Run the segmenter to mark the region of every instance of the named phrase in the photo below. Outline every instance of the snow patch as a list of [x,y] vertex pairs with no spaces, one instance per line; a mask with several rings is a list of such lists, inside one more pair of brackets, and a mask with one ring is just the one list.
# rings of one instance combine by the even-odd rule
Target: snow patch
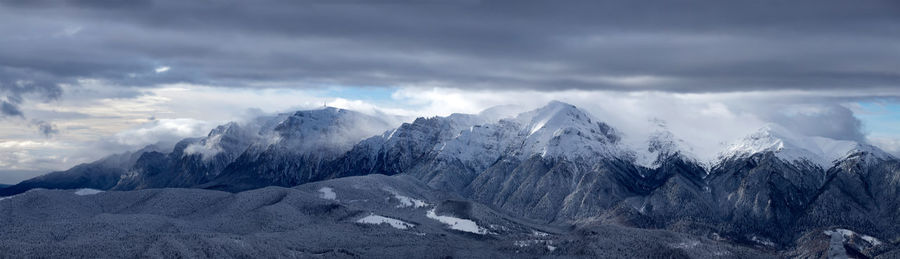
[[759,236],[752,236],[751,239],[751,241],[758,243],[758,244],[770,247],[774,247],[775,245],[775,243],[767,239],[758,237]]
[[546,237],[550,235],[547,233],[535,230],[532,231],[532,236],[539,237]]
[[428,204],[421,200],[415,199],[405,196],[395,194],[394,197],[399,200],[400,204],[396,206],[398,207],[396,208],[412,207],[419,208],[428,206],[430,204]]
[[319,194],[320,193],[319,197],[323,199],[333,200],[337,200],[337,195],[332,188],[328,187],[323,187],[318,190]]
[[552,241],[548,240],[518,240],[513,242],[513,245],[522,248],[534,245],[540,245],[542,244],[551,252],[555,251],[557,248],[556,246],[552,245]]
[[400,194],[397,191],[389,189],[384,189],[391,193],[394,197],[394,198],[398,200],[400,204],[397,205],[396,208],[402,208],[411,207],[418,208],[425,207],[429,206],[429,204],[421,200],[408,197]]
[[874,237],[857,233],[851,230],[845,229],[836,229],[832,231],[828,230],[823,231],[825,235],[831,235],[835,233],[839,233],[845,239],[850,239],[855,235],[860,237],[860,238],[874,246],[882,245],[881,241]]
[[74,192],[75,195],[84,196],[89,195],[93,195],[104,192],[105,191],[100,190],[87,188],[82,188],[84,189],[80,189]]
[[356,221],[358,223],[379,225],[380,224],[388,224],[392,227],[403,230],[408,229],[414,227],[412,224],[399,220],[378,215],[373,214],[362,218]]
[[875,246],[882,244],[882,242],[876,238],[872,237],[873,236],[862,235],[861,238],[866,241]]
[[525,247],[533,245],[537,245],[546,242],[545,240],[517,240],[519,241],[514,241],[514,245],[520,247]]
[[448,216],[440,216],[436,214],[435,209],[432,209],[427,212],[426,217],[433,219],[448,225],[450,229],[484,235],[491,233],[486,229],[479,226],[472,220],[464,219]]
[[694,240],[689,240],[691,241],[687,241],[681,242],[677,244],[672,245],[673,248],[678,249],[688,249],[693,248],[699,245],[700,243],[700,241]]

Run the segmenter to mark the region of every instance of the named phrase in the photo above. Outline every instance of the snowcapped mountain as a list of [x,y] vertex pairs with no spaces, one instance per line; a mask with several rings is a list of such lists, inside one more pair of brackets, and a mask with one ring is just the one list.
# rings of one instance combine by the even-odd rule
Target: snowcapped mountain
[[276,125],[270,135],[273,139],[273,146],[290,150],[295,153],[307,154],[312,153],[332,155],[340,154],[351,149],[353,145],[364,139],[390,129],[395,126],[385,119],[353,111],[331,107],[327,107],[322,109],[296,112]]
[[330,107],[321,109],[304,111],[299,111],[284,117],[274,117],[282,121],[272,124],[271,131],[260,132],[260,139],[251,145],[223,170],[222,174],[202,184],[206,187],[227,190],[243,190],[270,185],[291,186],[307,182],[331,178],[333,174],[329,163],[339,158],[365,138],[385,131],[394,126],[390,120],[352,111]]
[[501,157],[505,155],[513,155],[522,143],[519,133],[521,125],[514,121],[508,120],[502,120],[496,123],[481,125],[476,125],[461,131],[459,136],[440,145],[436,148],[437,158],[447,160],[454,159],[458,160],[470,168],[476,171],[480,171],[485,169]]
[[339,160],[334,171],[335,176],[349,176],[370,174],[374,173],[392,175],[406,172],[419,163],[429,155],[433,155],[435,149],[447,141],[458,137],[461,131],[479,124],[486,123],[482,118],[476,115],[462,114],[451,114],[450,116],[444,117],[418,118],[409,123],[404,123],[398,127],[383,134],[365,139],[356,145]]
[[871,159],[884,160],[892,158],[889,154],[873,146],[855,141],[839,140],[815,136],[804,136],[790,131],[776,124],[769,124],[732,145],[719,156],[724,159],[740,157],[747,157],[757,153],[772,152],[779,158],[789,162],[802,163],[808,162],[825,169],[832,167],[836,162],[855,155],[866,154]]
[[[543,107],[508,118],[503,118],[497,121],[472,126],[461,130],[457,136],[436,146],[434,151],[438,159],[456,159],[475,171],[484,170],[494,162],[504,156],[514,156],[522,161],[536,154],[544,158],[561,158],[594,160],[605,157],[614,157],[627,153],[618,143],[619,138],[614,129],[603,123],[592,118],[592,116],[572,105],[554,101]],[[485,121],[492,120],[478,115]]]
[[552,101],[544,107],[518,115],[515,120],[522,124],[522,132],[525,136],[522,149],[519,154],[523,159],[534,154],[539,154],[543,157],[563,157],[571,159],[581,159],[592,160],[599,158],[620,157],[627,154],[618,144],[620,137],[614,129],[573,105],[557,101]]
[[[524,219],[550,224],[570,224],[586,226],[599,223],[705,234],[712,238],[761,245],[771,249],[790,245],[803,235],[838,225],[885,241],[897,238],[900,203],[891,198],[900,194],[900,162],[879,149],[864,143],[801,135],[771,124],[729,146],[711,166],[697,159],[690,146],[660,123],[644,142],[631,146],[622,142],[626,135],[574,105],[554,101],[534,110],[516,113],[514,107],[497,107],[478,114],[456,114],[419,119],[398,125],[390,118],[334,108],[327,108],[266,116],[247,122],[225,124],[212,130],[206,137],[184,139],[169,150],[149,148],[87,164],[4,188],[0,192],[11,196],[35,188],[84,188],[123,190],[172,187],[184,187],[239,191],[271,186],[291,186],[373,174],[398,175],[419,181],[422,187],[454,195]],[[367,219],[409,228],[415,224],[379,215]],[[447,216],[438,210],[431,219]]]
[[209,160],[222,153],[228,157],[233,157],[240,154],[244,150],[252,143],[258,141],[260,137],[258,131],[254,131],[254,125],[242,126],[235,122],[231,122],[219,126],[214,129],[205,137],[187,146],[183,151],[183,156],[188,156],[196,154],[200,155],[202,159]]
[[699,164],[699,161],[693,153],[691,146],[683,140],[675,136],[667,127],[664,121],[659,120],[655,120],[656,128],[647,138],[644,142],[639,144],[639,146],[634,147],[635,163],[641,166],[651,169],[659,168],[666,161],[670,159],[678,159]]

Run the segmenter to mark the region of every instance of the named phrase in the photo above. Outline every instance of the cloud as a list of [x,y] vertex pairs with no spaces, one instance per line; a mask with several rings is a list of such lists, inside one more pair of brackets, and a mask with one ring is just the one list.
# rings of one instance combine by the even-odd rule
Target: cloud
[[[896,154],[896,138],[880,136],[876,138],[866,134],[865,124],[861,125],[855,108],[849,105],[859,98],[868,99],[870,94],[863,92],[856,96],[835,92],[807,92],[801,91],[677,94],[653,91],[633,92],[586,90],[545,91],[537,90],[477,90],[411,87],[398,89],[385,100],[361,100],[326,96],[327,91],[288,89],[255,90],[176,84],[147,90],[143,94],[134,96],[113,94],[86,104],[75,95],[74,99],[62,100],[54,109],[35,112],[34,102],[24,108],[32,113],[56,118],[59,125],[50,129],[66,128],[66,134],[48,139],[6,130],[11,141],[6,149],[0,142],[0,152],[16,152],[0,170],[18,170],[44,168],[48,171],[66,169],[75,163],[92,161],[109,154],[138,149],[146,145],[162,142],[170,144],[183,138],[204,136],[215,126],[230,121],[245,121],[259,115],[321,107],[323,99],[332,105],[377,115],[409,120],[415,116],[448,115],[453,112],[476,113],[491,107],[509,104],[503,108],[523,111],[541,106],[552,100],[568,102],[588,111],[624,134],[623,143],[639,147],[663,120],[674,135],[684,140],[700,160],[707,161],[715,158],[726,145],[743,137],[768,123],[778,123],[804,134],[867,141]],[[209,156],[219,151],[214,147],[193,146],[189,151]],[[101,87],[94,90],[109,90]]]
[[34,120],[33,119],[32,124],[38,127],[38,129],[39,133],[40,133],[46,137],[51,137],[51,136],[59,133],[59,132],[58,128],[54,125],[48,122],[40,120]]
[[[530,89],[548,91],[566,89],[632,91],[705,92],[800,89],[895,89],[900,55],[895,49],[900,37],[896,30],[898,4],[892,1],[758,1],[735,3],[689,0],[636,3],[629,1],[570,1],[564,4],[548,1],[392,1],[385,3],[346,1],[337,4],[318,1],[267,1],[259,5],[240,2],[204,3],[164,0],[111,4],[41,1],[6,1],[0,12],[0,32],[7,36],[0,55],[4,67],[40,72],[58,82],[84,78],[100,79],[122,85],[151,86],[178,82],[239,87],[273,86],[307,88],[324,85],[369,86],[402,86],[429,85],[465,89]],[[53,37],[60,31],[76,32],[67,37]],[[168,66],[180,69],[164,71]]]
[[7,101],[0,101],[0,113],[4,116],[15,116],[22,117],[23,115],[22,111],[14,104]]
[[[891,141],[870,139],[851,106],[854,102],[880,100],[896,103],[900,94],[900,60],[897,1],[777,0],[730,2],[708,0],[638,1],[458,1],[326,1],[202,2],[167,0],[110,1],[34,1],[0,1],[0,117],[32,132],[21,132],[4,123],[3,139],[54,141],[55,147],[35,147],[23,155],[23,164],[36,168],[56,168],[156,141],[206,134],[202,130],[224,121],[241,119],[250,107],[266,113],[318,107],[326,101],[332,106],[406,116],[448,115],[453,112],[473,113],[498,104],[514,104],[532,108],[554,99],[575,103],[639,140],[655,118],[664,119],[672,132],[699,146],[698,153],[708,154],[766,122],[776,122],[805,133],[843,139],[864,140],[890,145]],[[389,89],[388,101],[327,93],[330,87]],[[32,121],[43,121],[48,127],[35,127]]]
[[808,135],[826,137],[835,139],[856,141],[866,143],[866,138],[863,128],[862,122],[855,116],[851,110],[838,104],[820,104],[818,105],[807,105],[804,107],[789,107],[785,112],[770,114],[768,119],[789,129],[796,132],[802,132]]
[[[0,61],[0,119],[12,117],[14,118],[25,119],[26,115],[22,110],[21,106],[26,100],[26,98],[35,99],[39,101],[47,101],[58,99],[62,93],[62,89],[55,81],[52,76],[45,73],[32,71],[28,69],[18,69],[6,67]],[[38,122],[32,122],[45,137],[59,132],[52,125],[39,119]]]
[[533,90],[485,90],[479,91],[444,88],[423,89],[419,88],[405,88],[396,92],[393,97],[400,102],[410,103],[420,115],[436,114],[446,116],[453,112],[474,113],[494,105],[511,104],[521,106],[520,110],[535,108],[553,100],[568,102],[588,111],[625,134],[623,141],[634,146],[641,146],[648,136],[657,129],[656,124],[661,119],[674,135],[684,140],[700,160],[707,161],[713,160],[729,144],[742,138],[769,123],[776,123],[800,134],[863,142],[869,142],[888,149],[892,148],[890,138],[870,139],[863,124],[847,103],[852,103],[859,98],[868,99],[866,92],[856,96],[839,93],[792,91],[724,93],[678,94],[659,92],[630,92],[574,90],[549,92]]
[[5,183],[10,184],[48,172],[61,169],[60,166],[69,167],[73,165],[74,157],[78,156],[78,152],[68,145],[52,139],[37,139],[33,140],[0,140],[0,153],[4,154],[0,159],[0,183]]
[[890,138],[877,137],[869,139],[872,144],[880,148],[896,157],[900,158],[900,139],[896,138]]
[[114,138],[116,143],[127,146],[140,148],[144,146],[161,142],[168,143],[173,143],[184,138],[204,136],[216,125],[204,121],[187,118],[178,118],[176,119],[160,119],[149,122],[132,129],[127,130],[116,134]]

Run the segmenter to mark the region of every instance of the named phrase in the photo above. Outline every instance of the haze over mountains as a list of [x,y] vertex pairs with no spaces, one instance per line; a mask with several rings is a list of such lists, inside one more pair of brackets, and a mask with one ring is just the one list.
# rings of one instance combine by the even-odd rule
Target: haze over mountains
[[[0,244],[0,250],[14,255],[59,255],[51,251],[65,251],[90,257],[93,252],[68,247],[118,231],[165,233],[151,248],[124,251],[110,243],[100,247],[122,254],[195,255],[172,244],[187,240],[212,252],[204,255],[258,255],[285,256],[260,247],[310,256],[315,254],[339,257],[415,254],[430,256],[421,246],[445,243],[436,255],[471,257],[511,256],[516,254],[594,256],[613,255],[695,257],[843,256],[891,257],[900,255],[896,242],[900,241],[900,160],[866,143],[803,135],[772,124],[731,144],[713,161],[698,160],[687,143],[667,130],[664,121],[640,146],[622,141],[627,134],[571,104],[555,101],[540,108],[513,115],[501,107],[480,113],[421,118],[397,126],[396,119],[330,107],[262,117],[246,122],[221,125],[204,137],[180,140],[171,150],[153,146],[37,177],[0,190],[0,206],[10,213],[3,220],[18,227],[0,231],[0,235],[9,237],[47,222],[58,222],[60,227],[79,225],[83,231],[48,251],[17,241]],[[330,233],[337,242],[293,249],[310,239],[302,233],[323,230]],[[396,251],[359,247],[358,241],[377,240],[378,235],[391,235],[380,247],[398,245]],[[80,196],[64,191],[36,189],[93,189],[111,192]],[[97,222],[125,222],[145,219],[152,227],[130,229],[126,224]],[[276,234],[292,217],[305,223],[287,228],[293,235]],[[223,244],[225,237],[242,241],[245,245]],[[47,206],[52,212],[44,216],[33,206]],[[256,226],[242,226],[244,218],[254,218]],[[36,240],[51,234],[45,232],[28,234]],[[113,224],[108,229],[89,224]],[[459,252],[460,247],[474,247],[472,251]],[[636,244],[651,244],[644,249],[634,248]],[[122,241],[146,237],[132,235]],[[377,227],[360,227],[375,221]],[[151,206],[175,202],[176,206]]]

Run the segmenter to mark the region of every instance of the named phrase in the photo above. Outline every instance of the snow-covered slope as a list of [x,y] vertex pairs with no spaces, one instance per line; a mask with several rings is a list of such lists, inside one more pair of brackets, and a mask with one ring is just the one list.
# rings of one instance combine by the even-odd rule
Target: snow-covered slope
[[337,171],[332,164],[365,139],[386,131],[394,126],[391,119],[373,116],[353,111],[329,107],[320,109],[295,112],[274,125],[269,132],[261,132],[261,139],[252,145],[224,169],[222,174],[204,184],[203,187],[235,191],[262,187],[271,185],[291,186],[312,181],[334,178]]
[[792,132],[776,124],[769,124],[728,147],[719,157],[723,159],[748,156],[759,153],[772,152],[779,158],[791,162],[809,162],[819,166],[824,169],[828,169],[836,162],[857,154],[866,154],[868,159],[890,159],[890,155],[874,146],[854,141],[840,140],[816,136],[806,136]]
[[395,126],[387,120],[353,111],[331,107],[321,109],[296,112],[274,127],[273,132],[274,143],[279,146],[287,148],[296,153],[311,153],[316,152],[333,153],[346,152],[354,145],[362,140],[390,129]]
[[520,124],[509,120],[503,120],[498,123],[474,126],[460,132],[459,136],[440,145],[436,149],[438,159],[448,160],[453,159],[457,159],[470,168],[476,171],[481,171],[485,169],[502,156],[512,154],[522,143],[521,139],[518,135]]
[[[618,143],[620,138],[617,132],[606,124],[597,120],[587,113],[570,104],[554,101],[541,108],[518,114],[515,118],[501,119],[495,122],[471,126],[461,131],[455,136],[435,146],[435,158],[439,161],[459,161],[470,171],[481,172],[500,159],[506,157],[515,157],[523,161],[535,155],[549,159],[565,158],[571,161],[581,160],[589,162],[604,158],[620,158],[631,159],[633,153]],[[480,116],[483,122],[494,118],[485,118]]]
[[227,157],[235,157],[245,150],[250,144],[259,140],[259,136],[256,125],[242,126],[235,122],[231,122],[219,126],[214,129],[205,137],[187,146],[183,151],[183,155],[200,154],[204,160],[208,160],[219,154],[224,152]]
[[669,130],[664,122],[657,120],[656,125],[657,129],[651,133],[643,143],[639,143],[636,147],[632,147],[635,153],[635,163],[641,166],[652,169],[658,168],[662,162],[673,156],[677,156],[677,158],[699,164],[698,160],[693,152],[693,148],[683,140],[677,137]]
[[516,119],[522,126],[521,132],[526,136],[524,140],[520,156],[526,158],[534,154],[539,154],[544,157],[564,157],[572,159],[582,158],[588,160],[606,157],[620,157],[628,155],[618,143],[620,139],[619,134],[610,126],[597,120],[587,113],[573,105],[557,101],[552,101],[544,107],[518,115]]

